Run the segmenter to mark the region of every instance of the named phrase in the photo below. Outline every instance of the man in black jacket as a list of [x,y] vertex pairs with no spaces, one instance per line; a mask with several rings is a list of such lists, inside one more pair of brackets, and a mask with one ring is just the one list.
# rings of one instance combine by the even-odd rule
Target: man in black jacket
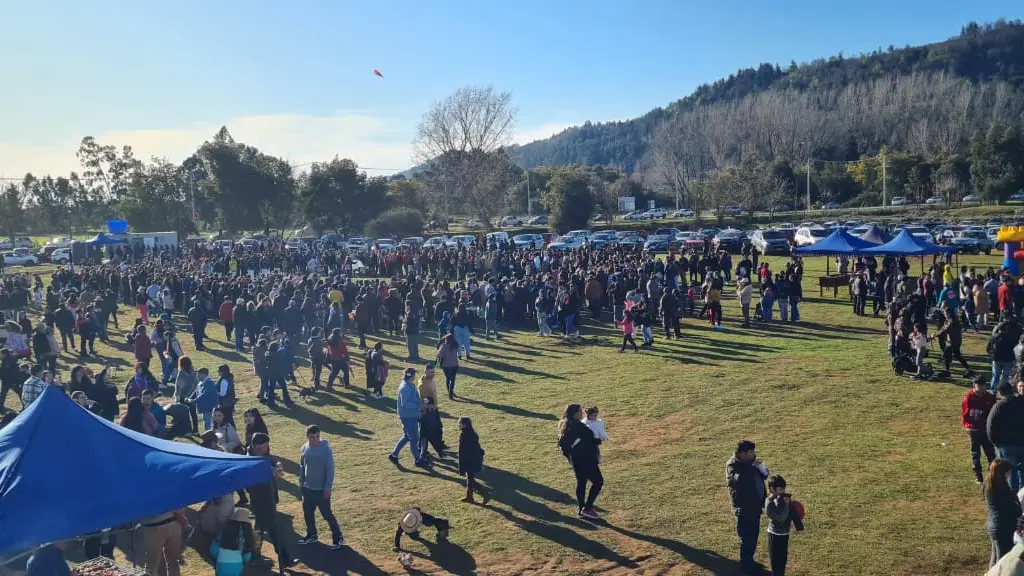
[[733,457],[726,464],[726,478],[730,493],[733,511],[736,521],[737,533],[740,539],[740,563],[743,570],[750,574],[762,574],[762,569],[754,560],[760,528],[760,520],[766,497],[765,480],[769,474],[767,467],[756,457],[756,447],[753,441],[745,440],[739,442]]
[[1024,484],[1024,428],[1021,424],[1024,420],[1024,396],[1015,396],[1011,384],[1005,383],[999,386],[998,393],[999,399],[990,411],[987,422],[987,431],[989,439],[995,447],[998,457],[1009,461],[1012,471],[1010,482],[1014,495]]
[[1013,351],[1023,333],[1020,323],[1015,317],[1001,322],[997,325],[988,341],[986,349],[991,358],[992,376],[990,387],[992,394],[996,393],[1001,383],[1009,383],[1015,357]]
[[201,351],[205,349],[203,342],[205,335],[205,330],[207,322],[207,316],[201,301],[198,297],[193,300],[193,305],[187,314],[187,318],[191,326],[196,350]]

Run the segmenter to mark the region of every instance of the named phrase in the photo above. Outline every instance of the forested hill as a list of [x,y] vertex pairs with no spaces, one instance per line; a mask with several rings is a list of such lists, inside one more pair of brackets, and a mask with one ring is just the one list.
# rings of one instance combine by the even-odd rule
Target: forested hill
[[976,82],[1001,81],[1018,88],[1024,87],[1024,24],[1019,20],[1009,22],[1001,20],[991,24],[980,25],[973,22],[963,27],[959,35],[946,41],[922,46],[886,49],[854,57],[835,56],[800,65],[792,61],[786,69],[772,63],[745,69],[713,83],[700,86],[690,95],[663,108],[657,108],[640,117],[627,121],[608,123],[590,123],[569,129],[549,138],[513,148],[512,155],[515,163],[527,168],[573,164],[616,166],[628,172],[636,171],[648,150],[659,122],[670,115],[704,106],[734,101],[769,90],[836,90],[890,76],[917,73],[943,73]]

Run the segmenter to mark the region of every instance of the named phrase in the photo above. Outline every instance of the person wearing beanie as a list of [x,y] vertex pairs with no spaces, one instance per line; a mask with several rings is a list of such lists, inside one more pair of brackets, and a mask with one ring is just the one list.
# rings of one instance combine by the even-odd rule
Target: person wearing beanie
[[756,574],[760,568],[754,559],[758,541],[761,516],[766,497],[765,480],[769,475],[767,467],[757,458],[755,442],[744,440],[739,442],[733,456],[728,461],[726,467],[726,478],[730,494],[737,532],[740,539],[740,563],[743,570]]

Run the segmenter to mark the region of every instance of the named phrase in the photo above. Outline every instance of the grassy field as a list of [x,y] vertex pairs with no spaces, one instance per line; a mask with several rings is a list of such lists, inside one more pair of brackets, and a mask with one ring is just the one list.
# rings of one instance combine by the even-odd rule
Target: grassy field
[[[805,503],[807,531],[791,537],[790,573],[799,575],[980,574],[988,561],[984,502],[970,472],[968,441],[959,424],[959,401],[966,389],[963,380],[920,382],[894,376],[889,368],[881,319],[854,317],[844,296],[819,298],[815,278],[824,268],[824,258],[808,259],[801,324],[738,330],[735,299],[725,301],[726,330],[713,331],[694,319],[686,319],[683,341],[657,339],[654,350],[617,355],[618,333],[610,323],[585,322],[582,344],[571,347],[526,331],[475,343],[474,361],[463,366],[457,387],[463,401],[441,400],[447,443],[457,445],[454,417],[472,416],[487,454],[482,481],[494,490],[488,507],[460,503],[463,487],[450,462],[427,471],[413,468],[407,450],[401,454],[403,467],[396,468],[385,457],[400,434],[393,403],[401,369],[393,370],[384,401],[367,401],[355,390],[325,394],[267,414],[274,453],[285,461],[281,508],[299,537],[303,529],[295,475],[305,425],[319,424],[333,449],[337,466],[333,505],[351,549],[338,552],[294,547],[302,561],[295,574],[404,573],[390,550],[394,529],[403,510],[414,505],[453,521],[450,546],[435,546],[433,530],[425,531],[429,546],[404,540],[417,557],[415,568],[426,573],[525,575],[530,574],[733,574],[738,548],[723,469],[738,439],[753,439],[770,470],[785,476],[795,497]],[[557,419],[568,402],[599,406],[612,440],[603,446],[605,489],[598,502],[603,522],[585,523],[575,517],[573,474],[555,447]],[[253,405],[257,386],[247,360],[227,347],[220,326],[211,325],[209,351],[194,354],[189,337],[181,341],[200,367],[231,363],[242,399],[237,413]],[[964,349],[975,368],[986,370],[983,335],[969,334]],[[185,574],[210,574],[212,569],[195,551],[188,552]],[[405,367],[403,342],[382,337],[395,368]],[[100,357],[129,359],[127,348],[98,344]],[[998,265],[998,257],[970,257],[978,265]],[[768,564],[764,536],[757,557]],[[355,384],[363,385],[361,364],[357,361]],[[424,341],[420,356],[433,355]],[[130,324],[131,314],[123,312],[122,325]],[[322,541],[329,532],[321,520]]]

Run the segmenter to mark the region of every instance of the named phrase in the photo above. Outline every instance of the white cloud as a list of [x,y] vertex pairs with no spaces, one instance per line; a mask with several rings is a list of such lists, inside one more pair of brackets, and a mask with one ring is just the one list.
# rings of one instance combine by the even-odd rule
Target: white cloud
[[[414,125],[376,116],[356,113],[340,113],[324,116],[282,114],[240,117],[224,122],[235,139],[287,160],[294,165],[327,160],[336,156],[353,159],[362,167],[384,170],[370,170],[371,174],[384,174],[414,166],[413,145]],[[201,143],[212,138],[222,123],[200,123],[182,127],[108,131],[93,135],[100,144],[117,146],[130,145],[138,158],[164,157],[173,162],[180,162],[194,152]],[[51,145],[24,144],[14,141],[0,141],[0,177],[21,178],[25,173],[61,175],[83,170],[75,155],[80,141],[80,135]],[[515,132],[513,139],[516,143],[524,144],[553,135],[576,123],[558,122],[523,128]]]

